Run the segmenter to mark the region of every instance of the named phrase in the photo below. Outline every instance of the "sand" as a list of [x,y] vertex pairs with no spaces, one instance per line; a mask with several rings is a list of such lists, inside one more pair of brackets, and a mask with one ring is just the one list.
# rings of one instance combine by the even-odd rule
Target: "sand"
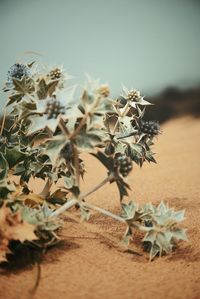
[[[200,298],[200,197],[199,181],[200,175],[199,150],[200,142],[199,136],[200,132],[200,120],[191,118],[183,118],[170,121],[163,126],[163,133],[159,138],[154,148],[158,164],[145,164],[142,169],[136,166],[129,178],[129,182],[132,187],[130,194],[130,199],[134,199],[141,203],[149,202],[158,203],[162,200],[177,208],[186,210],[186,219],[182,225],[187,229],[189,241],[180,243],[178,247],[172,254],[158,258],[150,263],[145,253],[141,256],[124,252],[115,245],[123,234],[124,226],[95,212],[88,223],[84,224],[79,223],[65,216],[65,223],[62,235],[64,242],[57,248],[49,250],[45,256],[41,266],[42,270],[40,284],[33,298],[38,299],[47,299],[61,298],[74,299],[78,298],[97,299],[119,299],[134,298],[139,299],[148,298],[195,299]],[[27,269],[3,273],[0,277],[0,298],[30,298],[30,291],[34,284],[36,273],[36,267],[30,267]],[[88,201],[115,212],[119,211],[119,201],[117,187],[113,184],[108,186],[88,197]],[[99,166],[94,158],[86,157],[87,172],[84,184],[84,190],[88,190],[92,185],[104,178],[106,172],[104,168]],[[136,234],[134,238],[137,246],[139,245],[140,234]],[[109,240],[109,236],[114,236],[113,242]],[[40,185],[34,187],[39,190]]]

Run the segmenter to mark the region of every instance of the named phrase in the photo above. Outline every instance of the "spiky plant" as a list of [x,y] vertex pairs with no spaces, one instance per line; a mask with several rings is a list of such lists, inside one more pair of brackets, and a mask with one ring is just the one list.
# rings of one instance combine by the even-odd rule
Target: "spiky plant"
[[[7,106],[10,110],[9,116],[12,124],[9,128],[1,127],[0,150],[0,195],[1,213],[19,214],[24,224],[30,224],[29,233],[19,240],[27,240],[41,246],[55,244],[58,239],[56,232],[61,225],[58,221],[59,216],[73,206],[79,208],[83,219],[89,219],[90,211],[95,210],[126,224],[127,228],[125,233],[124,240],[128,246],[133,229],[137,229],[145,233],[143,241],[150,254],[150,260],[158,254],[171,252],[175,240],[186,239],[185,231],[176,225],[183,220],[184,211],[175,212],[162,202],[157,208],[151,205],[138,206],[135,202],[124,203],[124,197],[128,195],[129,184],[127,183],[126,178],[132,170],[134,163],[141,166],[145,161],[155,162],[152,147],[155,138],[160,132],[159,123],[152,121],[143,120],[146,106],[151,105],[137,90],[127,90],[124,86],[122,95],[117,99],[112,98],[107,84],[102,85],[97,81],[87,78],[84,88],[69,85],[68,76],[59,68],[54,68],[43,73],[38,64],[36,72],[32,70],[33,64],[15,64],[9,71],[5,91],[8,97]],[[116,215],[104,209],[87,203],[86,197],[109,182],[118,186],[122,215]],[[79,183],[85,172],[84,162],[79,156],[86,152],[94,157],[107,168],[107,175],[105,179],[86,193],[82,193]],[[29,188],[29,181],[31,177],[44,179],[44,190],[39,194],[34,194]],[[7,256],[4,254],[8,251],[8,243],[12,237],[12,233],[4,243],[0,243],[0,261]],[[52,185],[57,183],[60,178],[63,182],[62,188],[52,192]],[[0,222],[4,227],[10,223],[0,216]],[[13,176],[19,177],[19,184],[14,183]]]

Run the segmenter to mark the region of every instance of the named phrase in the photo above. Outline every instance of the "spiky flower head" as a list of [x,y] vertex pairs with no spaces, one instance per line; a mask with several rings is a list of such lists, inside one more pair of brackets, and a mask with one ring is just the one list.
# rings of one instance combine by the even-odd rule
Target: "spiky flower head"
[[62,74],[62,73],[61,69],[57,68],[53,69],[52,69],[49,74],[50,79],[53,80],[57,80],[61,78]]
[[140,93],[141,92],[135,89],[133,89],[128,92],[126,98],[127,96],[127,100],[132,101],[136,101],[136,102],[140,100],[141,96]]
[[141,120],[140,128],[141,132],[147,135],[148,137],[153,138],[153,137],[158,135],[160,132],[160,126],[158,122],[153,120],[149,121],[145,120]]
[[127,156],[124,154],[118,154],[117,156],[116,154],[115,161],[115,166],[118,170],[120,174],[124,177],[126,177],[132,169],[132,162],[131,158]]
[[56,119],[60,114],[64,114],[64,109],[65,107],[59,102],[61,101],[56,100],[52,98],[53,99],[51,99],[47,101],[45,114],[49,115],[47,119],[51,119],[55,118]]
[[30,75],[30,70],[26,65],[18,63],[15,63],[15,64],[11,66],[8,72],[8,83],[12,83],[12,80],[15,79],[21,80],[23,76],[29,77]]

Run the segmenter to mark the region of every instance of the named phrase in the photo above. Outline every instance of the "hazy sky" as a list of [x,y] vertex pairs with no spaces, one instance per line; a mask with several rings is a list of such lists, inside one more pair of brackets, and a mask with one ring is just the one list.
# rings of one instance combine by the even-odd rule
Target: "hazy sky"
[[[9,66],[21,59],[23,51],[35,51],[41,53],[44,57],[37,57],[44,62],[63,64],[70,73],[76,76],[78,81],[83,80],[85,71],[95,77],[100,77],[102,81],[110,83],[113,93],[119,93],[122,81],[129,88],[133,87],[141,89],[146,93],[156,92],[169,85],[189,86],[200,82],[200,1],[189,0],[66,0],[0,0],[0,83],[4,81]],[[27,55],[27,59],[32,59]]]

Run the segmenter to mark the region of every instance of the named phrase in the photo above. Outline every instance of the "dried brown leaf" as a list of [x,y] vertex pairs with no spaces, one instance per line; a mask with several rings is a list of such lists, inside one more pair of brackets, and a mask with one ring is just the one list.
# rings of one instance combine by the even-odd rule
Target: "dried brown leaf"
[[4,206],[0,209],[0,262],[5,261],[6,259],[6,254],[10,252],[9,247],[9,242],[12,240],[17,240],[23,242],[26,240],[31,241],[37,239],[37,237],[34,232],[35,230],[35,226],[27,222],[23,221],[19,212],[15,213],[14,213],[8,208]]

